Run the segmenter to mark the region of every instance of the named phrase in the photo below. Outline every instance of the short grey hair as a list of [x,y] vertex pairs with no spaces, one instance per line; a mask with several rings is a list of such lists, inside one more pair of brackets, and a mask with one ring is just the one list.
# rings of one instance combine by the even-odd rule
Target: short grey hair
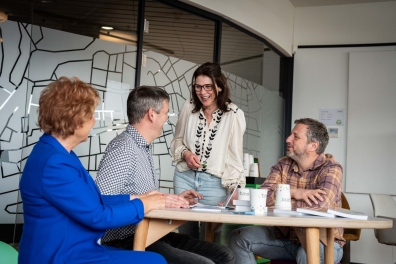
[[143,119],[144,115],[148,112],[150,108],[154,109],[156,113],[160,113],[163,107],[163,101],[169,102],[170,97],[168,93],[163,89],[159,87],[153,86],[140,86],[133,89],[130,93],[127,100],[127,113],[130,126],[131,125],[137,124]]
[[318,148],[316,149],[316,153],[320,155],[320,154],[324,153],[325,150],[328,144],[329,138],[329,137],[326,126],[322,123],[314,119],[308,118],[301,118],[303,119],[298,119],[293,122],[296,124],[303,124],[307,126],[308,127],[307,136],[308,142],[318,142],[319,144]]

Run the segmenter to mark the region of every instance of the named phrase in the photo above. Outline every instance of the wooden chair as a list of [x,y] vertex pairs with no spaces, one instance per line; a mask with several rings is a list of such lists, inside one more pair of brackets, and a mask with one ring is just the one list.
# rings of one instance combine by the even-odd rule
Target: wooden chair
[[[344,232],[343,237],[348,241],[356,241],[360,239],[361,229],[344,229]],[[349,203],[348,202],[344,194],[342,192],[342,208],[346,209],[350,209]]]

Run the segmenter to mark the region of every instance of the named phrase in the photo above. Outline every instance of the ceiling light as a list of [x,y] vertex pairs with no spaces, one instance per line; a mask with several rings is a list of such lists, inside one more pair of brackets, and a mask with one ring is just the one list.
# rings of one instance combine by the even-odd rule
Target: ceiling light
[[131,32],[115,30],[111,31],[101,29],[99,35],[99,39],[103,39],[102,40],[114,42],[122,44],[135,45],[136,47],[137,40],[137,36]]
[[113,27],[107,26],[102,26],[101,28],[105,30],[113,30]]

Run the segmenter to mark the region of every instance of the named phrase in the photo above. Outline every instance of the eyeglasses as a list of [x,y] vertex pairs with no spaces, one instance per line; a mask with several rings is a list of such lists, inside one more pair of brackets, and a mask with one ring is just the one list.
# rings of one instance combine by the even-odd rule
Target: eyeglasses
[[202,87],[205,91],[212,91],[213,87],[213,84],[205,84],[203,85],[195,84],[193,85],[196,92],[200,92],[202,91]]

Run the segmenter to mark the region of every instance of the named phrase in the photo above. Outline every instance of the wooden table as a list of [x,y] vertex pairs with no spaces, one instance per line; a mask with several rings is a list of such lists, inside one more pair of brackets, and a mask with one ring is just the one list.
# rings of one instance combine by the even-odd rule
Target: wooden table
[[275,214],[270,210],[265,216],[246,215],[242,215],[226,213],[202,212],[192,211],[188,209],[175,209],[167,208],[163,210],[154,210],[145,215],[145,217],[136,228],[134,240],[134,250],[144,251],[146,247],[156,241],[182,224],[186,221],[197,221],[217,223],[251,224],[269,226],[285,226],[296,227],[296,232],[303,228],[305,232],[300,232],[299,237],[306,249],[308,264],[314,264],[319,263],[320,250],[319,249],[319,241],[321,240],[330,246],[325,246],[325,263],[330,264],[334,263],[334,250],[333,246],[334,238],[334,233],[333,228],[339,227],[346,228],[369,229],[383,229],[392,227],[392,221],[387,219],[370,217],[366,220],[358,220],[343,218],[328,218],[305,215],[299,215]]

